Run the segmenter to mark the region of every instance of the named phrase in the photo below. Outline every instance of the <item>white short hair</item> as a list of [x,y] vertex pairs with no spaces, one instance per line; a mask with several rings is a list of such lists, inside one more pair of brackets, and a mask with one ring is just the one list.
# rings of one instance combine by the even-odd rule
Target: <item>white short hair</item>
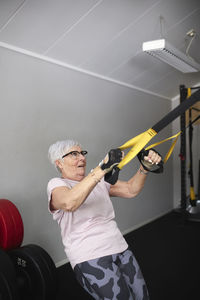
[[75,146],[80,146],[78,147],[82,148],[81,144],[78,142],[74,140],[65,140],[61,141],[58,141],[50,146],[48,152],[48,157],[51,163],[55,165],[56,168],[55,160],[62,159],[62,156],[66,154],[68,151],[70,149]]

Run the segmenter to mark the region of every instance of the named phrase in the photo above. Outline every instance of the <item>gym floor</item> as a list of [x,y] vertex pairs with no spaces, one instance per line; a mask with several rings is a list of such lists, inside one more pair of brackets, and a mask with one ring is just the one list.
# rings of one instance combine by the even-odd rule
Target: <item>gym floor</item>
[[[196,300],[200,299],[200,290],[199,286],[200,270],[200,222],[186,221],[180,213],[173,211],[164,216],[126,235],[125,237],[136,257],[139,263],[148,287],[151,300]],[[69,264],[58,268],[59,286],[58,294],[56,300],[66,300],[71,294],[70,299],[77,300],[93,300],[79,285],[76,281],[72,270]]]

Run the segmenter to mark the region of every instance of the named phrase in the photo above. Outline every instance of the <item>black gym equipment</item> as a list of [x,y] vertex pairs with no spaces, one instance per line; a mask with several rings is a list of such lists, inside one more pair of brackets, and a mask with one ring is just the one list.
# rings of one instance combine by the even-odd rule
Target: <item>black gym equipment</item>
[[190,108],[189,113],[189,155],[190,161],[189,172],[188,172],[190,180],[190,191],[189,200],[189,204],[187,207],[187,212],[193,216],[193,218],[195,213],[195,219],[199,219],[200,221],[200,200],[198,200],[195,194],[194,187],[193,165],[193,153],[192,149],[193,135],[192,115],[192,108]]
[[[188,220],[192,221],[196,221],[200,222],[200,159],[199,161],[198,178],[198,190],[197,194],[193,200],[191,200],[191,196],[190,194],[189,200],[189,204],[186,209],[186,210],[188,214]],[[190,175],[191,177],[191,174]]]
[[7,252],[0,250],[0,300],[55,300],[56,296],[57,288],[57,272],[56,267],[52,259],[46,251],[38,245],[31,244],[19,248],[13,249]]
[[15,269],[8,255],[4,250],[0,249],[0,300],[20,300],[17,287],[16,280],[16,274]]
[[[191,116],[189,116],[189,140],[190,162],[190,172],[189,170],[190,180],[190,196],[187,198],[186,180],[186,130],[184,130],[186,122],[186,116],[184,111],[180,118],[180,125],[182,133],[181,135],[180,150],[181,174],[181,196],[180,211],[182,214],[184,220],[200,221],[200,200],[195,198],[194,192],[191,193],[193,190],[194,183],[193,180],[193,168],[192,163],[193,165],[192,156],[192,125],[199,117],[196,118],[196,120],[191,121]],[[188,93],[188,89],[184,85],[180,85],[180,103],[187,101]],[[191,88],[192,89],[198,91],[194,93],[198,96],[198,101],[200,101],[200,87]],[[198,189],[200,189],[200,181],[198,182]],[[200,165],[199,167],[199,180],[200,180]],[[190,203],[187,207],[188,199]]]

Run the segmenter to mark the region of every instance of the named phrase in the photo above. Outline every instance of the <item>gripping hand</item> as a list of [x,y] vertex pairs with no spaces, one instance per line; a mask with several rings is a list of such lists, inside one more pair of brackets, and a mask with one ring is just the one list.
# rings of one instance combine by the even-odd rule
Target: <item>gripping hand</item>
[[103,161],[100,165],[101,169],[105,171],[107,173],[109,173],[115,166],[119,164],[122,158],[123,154],[121,150],[117,148],[118,149],[111,149]]
[[[144,149],[140,151],[137,156],[144,169],[150,172],[158,173],[162,173],[163,171],[163,165],[162,156],[154,149],[146,150]],[[153,160],[149,160],[148,157],[150,151],[156,155],[152,156],[156,158],[154,159],[158,159],[159,157],[159,162]]]

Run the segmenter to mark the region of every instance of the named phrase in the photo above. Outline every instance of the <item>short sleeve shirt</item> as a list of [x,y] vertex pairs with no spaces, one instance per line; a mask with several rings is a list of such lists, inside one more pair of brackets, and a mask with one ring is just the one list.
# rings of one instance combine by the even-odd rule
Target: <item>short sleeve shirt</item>
[[71,264],[72,268],[78,263],[104,256],[122,252],[127,249],[128,246],[116,223],[114,209],[109,194],[110,185],[102,179],[91,192],[86,199],[77,210],[70,212],[61,210],[51,211],[50,206],[51,194],[54,188],[61,186],[65,186],[72,189],[78,182],[67,179],[57,178],[53,178],[48,182],[47,190],[49,205],[49,210],[52,215],[54,220],[56,220],[60,227],[62,240],[66,254]]

